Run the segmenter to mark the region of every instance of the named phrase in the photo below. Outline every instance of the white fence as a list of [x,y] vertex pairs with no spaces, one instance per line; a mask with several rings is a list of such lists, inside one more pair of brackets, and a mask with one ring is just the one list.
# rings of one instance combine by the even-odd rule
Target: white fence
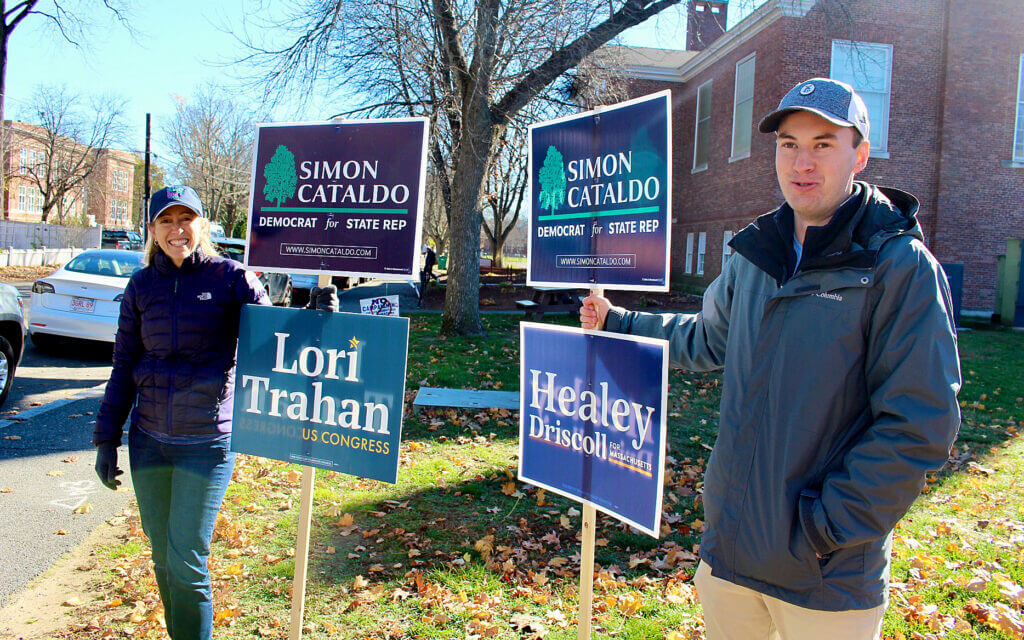
[[6,250],[0,249],[0,267],[13,266],[25,266],[58,265],[66,263],[72,258],[85,250],[81,248],[44,248],[37,249],[10,249]]
[[42,223],[31,223],[0,220],[0,249],[24,250],[45,248],[96,248],[100,246],[102,227],[66,226]]
[[63,264],[86,249],[100,247],[102,227],[65,226],[42,223],[31,223],[0,220],[0,267],[17,265],[29,266]]

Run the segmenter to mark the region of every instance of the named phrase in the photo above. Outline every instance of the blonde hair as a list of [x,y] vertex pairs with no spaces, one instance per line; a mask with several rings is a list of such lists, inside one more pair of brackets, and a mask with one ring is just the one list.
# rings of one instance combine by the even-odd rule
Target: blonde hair
[[[198,234],[196,251],[200,251],[208,256],[217,256],[218,252],[212,241],[210,233],[210,223],[208,218],[202,217],[198,217],[201,222],[197,230]],[[154,238],[154,234],[151,228],[153,223],[148,223],[147,236],[143,259],[143,265],[152,265],[156,255],[161,250]]]

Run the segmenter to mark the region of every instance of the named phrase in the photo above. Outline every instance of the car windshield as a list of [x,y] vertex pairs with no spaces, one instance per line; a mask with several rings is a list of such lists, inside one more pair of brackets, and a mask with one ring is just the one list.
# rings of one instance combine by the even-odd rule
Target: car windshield
[[137,253],[122,251],[110,252],[91,252],[81,254],[73,259],[65,266],[65,270],[72,272],[125,278],[129,277],[142,266],[142,255]]

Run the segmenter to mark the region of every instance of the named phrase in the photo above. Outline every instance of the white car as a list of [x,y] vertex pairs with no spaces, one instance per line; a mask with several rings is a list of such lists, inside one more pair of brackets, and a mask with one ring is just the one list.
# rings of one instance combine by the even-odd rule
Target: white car
[[29,314],[28,332],[34,345],[41,348],[49,347],[60,337],[83,339],[114,343],[121,301],[130,276],[142,266],[142,252],[97,249],[83,252],[50,275],[33,283]]

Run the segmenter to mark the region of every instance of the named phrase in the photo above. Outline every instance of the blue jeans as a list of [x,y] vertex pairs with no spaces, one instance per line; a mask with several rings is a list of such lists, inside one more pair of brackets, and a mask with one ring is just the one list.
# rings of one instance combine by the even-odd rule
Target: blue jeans
[[207,561],[216,518],[233,471],[235,454],[229,450],[229,439],[192,445],[176,445],[160,443],[136,427],[129,432],[130,467],[143,529],[151,543],[156,580],[164,607],[168,635],[173,640],[207,640],[211,638],[213,618],[212,595]]

